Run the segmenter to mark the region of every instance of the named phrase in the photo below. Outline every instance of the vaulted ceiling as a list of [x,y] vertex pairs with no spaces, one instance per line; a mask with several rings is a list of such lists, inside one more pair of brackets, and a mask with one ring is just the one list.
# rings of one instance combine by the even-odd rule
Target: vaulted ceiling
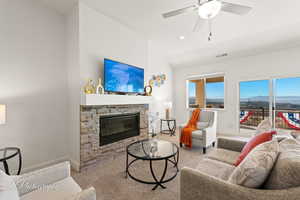
[[[207,39],[208,33],[208,25],[204,24],[199,32],[192,31],[196,21],[197,13],[188,13],[167,19],[162,18],[161,14],[165,12],[194,4],[198,0],[110,0],[80,0],[89,6],[94,8],[100,12],[139,32],[155,42],[164,50],[169,61],[174,66],[181,66],[212,61],[217,60],[216,55],[224,53],[228,53],[229,57],[237,57],[276,49],[285,48],[290,46],[299,45],[300,39],[300,20],[299,16],[300,0],[294,0],[225,0],[228,2],[246,5],[253,7],[253,9],[248,15],[240,16],[228,13],[221,13],[212,21],[213,39],[210,43]],[[65,13],[77,0],[41,0],[60,11]],[[185,36],[185,40],[180,40],[178,36]]]

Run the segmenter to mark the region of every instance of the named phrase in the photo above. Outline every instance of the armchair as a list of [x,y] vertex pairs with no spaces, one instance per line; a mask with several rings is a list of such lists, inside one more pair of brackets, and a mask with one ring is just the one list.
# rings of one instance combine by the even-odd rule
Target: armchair
[[[193,145],[197,145],[203,147],[203,152],[205,155],[207,147],[211,146],[215,146],[216,139],[217,121],[217,112],[215,111],[204,111],[204,110],[200,112],[199,122],[198,120],[197,125],[197,130],[193,131],[192,134],[192,141]],[[186,124],[185,124],[179,126],[180,137],[181,135],[182,130]],[[191,116],[192,112],[191,110],[188,115]],[[180,142],[180,146],[182,147],[182,145]]]
[[28,173],[18,176],[13,176],[13,179],[17,187],[18,192],[21,200],[35,200],[39,199],[48,200],[96,200],[96,193],[94,188],[92,187],[83,191],[78,184],[74,181],[70,174],[70,166],[69,162],[64,162],[59,164],[55,165]]

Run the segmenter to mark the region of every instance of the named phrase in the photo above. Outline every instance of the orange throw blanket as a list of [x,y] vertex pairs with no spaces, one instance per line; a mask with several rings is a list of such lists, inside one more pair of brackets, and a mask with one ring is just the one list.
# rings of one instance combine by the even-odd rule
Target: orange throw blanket
[[181,143],[190,148],[192,147],[192,132],[197,129],[197,121],[199,120],[200,114],[201,109],[195,109],[193,112],[191,117],[188,123],[182,130],[181,134],[180,143]]

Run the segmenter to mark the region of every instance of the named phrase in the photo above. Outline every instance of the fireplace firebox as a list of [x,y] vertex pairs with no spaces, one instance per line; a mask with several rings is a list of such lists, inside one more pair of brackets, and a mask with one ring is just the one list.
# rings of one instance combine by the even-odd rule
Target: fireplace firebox
[[140,134],[140,113],[129,113],[131,114],[126,114],[108,115],[100,116],[100,120],[99,127],[100,125],[99,138],[99,145],[102,146],[109,144],[132,137],[139,136]]

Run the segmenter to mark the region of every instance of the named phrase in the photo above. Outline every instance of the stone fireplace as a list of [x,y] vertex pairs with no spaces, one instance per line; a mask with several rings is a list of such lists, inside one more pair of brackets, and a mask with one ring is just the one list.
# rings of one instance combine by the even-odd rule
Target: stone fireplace
[[80,168],[85,167],[94,163],[108,156],[112,156],[116,153],[124,151],[127,145],[138,140],[147,138],[148,132],[148,105],[140,104],[134,105],[82,105],[80,115]]
[[104,115],[100,116],[100,120],[99,127],[100,125],[99,136],[99,140],[100,146],[102,146],[106,145],[126,139],[132,137],[139,136],[140,134],[140,113],[126,113],[128,114],[124,114]]

